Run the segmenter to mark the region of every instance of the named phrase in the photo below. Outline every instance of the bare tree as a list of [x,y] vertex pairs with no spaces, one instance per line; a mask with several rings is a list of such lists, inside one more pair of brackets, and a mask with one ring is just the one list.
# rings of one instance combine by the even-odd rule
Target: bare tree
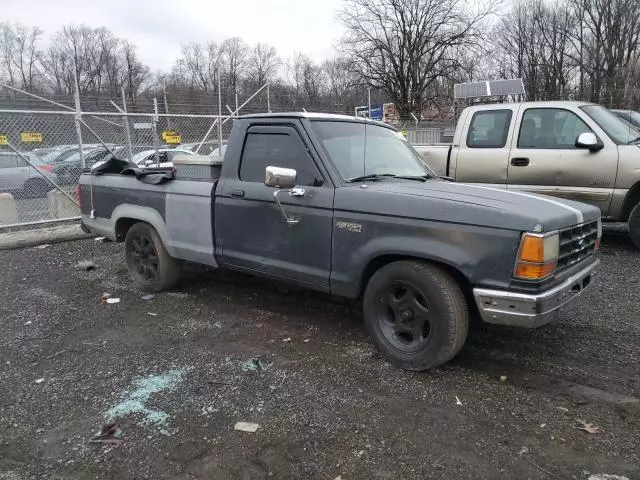
[[14,86],[15,84],[14,60],[16,53],[16,34],[13,26],[8,22],[0,22],[0,61],[1,68],[0,73],[7,78],[9,85]]
[[341,51],[353,60],[355,69],[371,86],[381,88],[395,103],[401,115],[421,111],[427,101],[427,90],[437,79],[451,75],[459,66],[457,50],[477,43],[481,36],[481,25],[492,10],[493,4],[481,6],[475,11],[468,10],[460,0],[347,0],[347,4],[339,15],[347,31],[341,42]]
[[238,94],[238,87],[241,77],[245,74],[247,67],[248,46],[239,38],[236,37],[224,40],[220,46],[220,58],[221,74],[231,94]]
[[274,79],[278,72],[278,69],[282,61],[278,58],[276,49],[272,46],[264,43],[258,43],[250,50],[247,60],[247,70],[248,78],[254,87],[259,87]]

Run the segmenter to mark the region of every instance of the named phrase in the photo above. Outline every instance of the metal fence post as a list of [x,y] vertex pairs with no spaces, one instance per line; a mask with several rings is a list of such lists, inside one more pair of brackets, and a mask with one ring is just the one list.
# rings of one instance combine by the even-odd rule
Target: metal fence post
[[121,90],[123,105],[123,112],[124,110],[123,121],[124,125],[127,144],[128,147],[129,161],[133,161],[133,155],[131,137],[130,133],[129,126],[127,111],[126,100],[124,86]]
[[221,91],[220,72],[219,68],[217,73],[218,93],[218,135],[219,139],[218,152],[221,158],[223,157],[222,152],[222,104]]
[[75,123],[78,140],[79,152],[81,163],[82,170],[86,167],[83,149],[82,128],[81,130],[82,117],[81,106],[80,102],[79,89],[79,85],[77,71],[74,71],[75,87],[74,97],[75,101]]
[[268,113],[271,113],[270,98],[270,94],[269,85],[267,82],[267,107]]
[[158,104],[155,96],[153,99],[154,112],[153,119],[153,137],[155,153],[154,154],[156,165],[158,168],[160,164],[159,157],[159,143],[157,131],[157,125],[159,120],[158,113]]

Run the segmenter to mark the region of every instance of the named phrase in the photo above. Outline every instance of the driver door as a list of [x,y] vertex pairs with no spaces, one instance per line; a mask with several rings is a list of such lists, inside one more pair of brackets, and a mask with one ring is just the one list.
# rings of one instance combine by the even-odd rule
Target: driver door
[[615,182],[618,159],[616,146],[607,145],[603,149],[596,151],[576,147],[576,139],[581,133],[592,132],[602,141],[604,137],[575,112],[565,108],[549,107],[534,107],[520,110],[517,124],[519,128],[513,138],[508,167],[508,189],[521,190],[589,203],[600,208],[603,216],[607,216]]
[[[327,176],[319,169],[307,144],[306,135],[293,124],[251,126],[247,131],[238,171],[223,178],[218,188],[215,215],[216,236],[220,241],[222,250],[221,261],[229,265],[295,281],[329,291],[334,188]],[[267,166],[295,169],[297,173],[296,185],[305,190],[302,196],[291,196],[284,192],[279,195],[283,208],[288,216],[299,221],[294,225],[288,224],[275,200],[274,194],[278,189],[264,185]]]

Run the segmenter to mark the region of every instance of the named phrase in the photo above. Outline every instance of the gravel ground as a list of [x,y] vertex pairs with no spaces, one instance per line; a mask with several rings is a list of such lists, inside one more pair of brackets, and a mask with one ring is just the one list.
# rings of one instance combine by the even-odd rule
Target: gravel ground
[[[419,375],[395,369],[381,357],[366,338],[357,304],[240,275],[196,269],[189,271],[179,289],[147,299],[132,288],[124,265],[122,246],[88,240],[0,252],[0,366],[0,480],[49,479],[336,479],[540,479],[551,478],[586,479],[593,473],[607,473],[640,479],[640,256],[622,236],[605,238],[599,278],[575,308],[546,328],[530,331],[488,326],[473,328],[466,346],[451,364]],[[117,426],[118,443],[89,443],[102,427],[113,420]],[[233,430],[238,421],[260,424],[254,433]],[[74,269],[79,260],[94,261],[98,270],[85,272]],[[599,427],[599,434],[578,429],[579,420]],[[103,291],[120,299],[120,303],[101,304]]]

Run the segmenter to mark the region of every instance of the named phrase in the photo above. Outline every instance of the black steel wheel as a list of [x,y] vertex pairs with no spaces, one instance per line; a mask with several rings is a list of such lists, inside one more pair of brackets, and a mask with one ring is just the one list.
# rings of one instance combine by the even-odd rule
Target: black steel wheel
[[628,222],[629,235],[636,247],[640,250],[640,202],[632,210],[629,217]]
[[407,281],[398,280],[390,282],[380,293],[375,307],[377,326],[388,342],[401,352],[408,353],[414,353],[425,347],[431,331],[431,311],[426,299],[417,286]]
[[126,251],[132,261],[136,274],[148,281],[153,281],[157,278],[158,272],[158,255],[152,240],[146,232],[142,231],[137,233],[126,246]]
[[125,240],[125,253],[128,269],[135,284],[144,291],[159,291],[171,288],[179,281],[181,270],[181,262],[168,254],[156,230],[149,224],[141,222],[135,224],[128,230]]
[[365,325],[374,342],[392,363],[408,370],[425,370],[445,363],[453,358],[463,346],[468,332],[469,316],[468,306],[464,295],[458,283],[444,270],[432,264],[416,261],[399,261],[384,266],[372,276],[365,290],[363,301],[363,309]]

